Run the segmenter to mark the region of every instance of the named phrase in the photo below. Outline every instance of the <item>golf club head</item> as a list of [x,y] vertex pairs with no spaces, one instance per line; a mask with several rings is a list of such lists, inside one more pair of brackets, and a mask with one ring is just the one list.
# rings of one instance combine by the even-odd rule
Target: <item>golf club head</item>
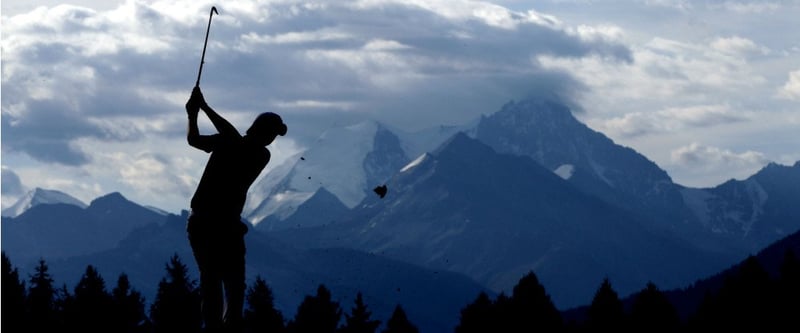
[[212,6],[211,11],[212,13],[216,13],[218,16],[219,14],[215,6]]

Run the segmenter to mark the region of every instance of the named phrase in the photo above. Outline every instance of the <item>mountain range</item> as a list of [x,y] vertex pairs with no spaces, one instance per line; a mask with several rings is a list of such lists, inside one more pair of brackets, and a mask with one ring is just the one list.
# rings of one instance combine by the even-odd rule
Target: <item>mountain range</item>
[[[569,308],[587,300],[604,276],[612,277],[621,293],[631,293],[652,280],[667,288],[685,285],[693,279],[725,267],[800,228],[800,213],[797,209],[800,174],[800,164],[785,166],[772,163],[745,180],[731,180],[714,188],[690,188],[674,183],[666,172],[635,150],[614,143],[611,139],[579,122],[565,105],[552,101],[526,100],[505,104],[500,110],[459,129],[435,149],[417,156],[386,181],[362,186],[364,200],[357,206],[340,205],[330,196],[343,197],[333,189],[304,202],[280,229],[271,225],[268,230],[298,246],[311,248],[350,247],[431,268],[461,272],[497,292],[508,291],[523,272],[534,269],[551,288],[556,305]],[[371,186],[386,183],[390,192],[384,200],[370,193]],[[355,167],[349,171],[354,174],[366,173],[365,168]],[[378,141],[379,136],[366,136],[361,139]]]
[[[461,126],[441,126],[408,134],[373,121],[327,130],[312,146],[271,171],[252,187],[243,217],[252,224],[248,240],[248,275],[261,274],[272,284],[279,304],[290,313],[302,297],[323,281],[344,300],[364,288],[366,302],[388,312],[396,302],[409,303],[410,319],[420,318],[426,328],[451,327],[460,307],[472,300],[480,289],[492,293],[508,292],[524,273],[535,271],[560,310],[588,303],[605,276],[622,295],[637,291],[652,281],[663,289],[686,286],[697,279],[718,272],[800,229],[800,163],[789,166],[772,163],[747,179],[729,181],[711,188],[691,188],[674,183],[666,172],[635,150],[622,146],[578,121],[567,107],[557,101],[532,99],[507,103],[497,111]],[[187,262],[192,259],[184,233],[185,216],[163,213],[131,203],[115,192],[84,205],[67,198],[38,202],[35,193],[2,218],[2,246],[14,263],[28,268],[36,258],[53,259],[54,275],[78,278],[88,262],[111,274],[127,271],[134,285],[155,287],[170,254],[177,253]],[[385,197],[377,196],[372,189],[381,184],[389,189]]]
[[[109,286],[123,273],[127,275],[133,287],[143,293],[146,302],[153,302],[159,282],[165,275],[165,266],[172,256],[177,256],[189,269],[190,276],[197,282],[198,274],[185,230],[188,213],[161,215],[126,199],[118,192],[95,199],[86,209],[67,203],[49,203],[36,205],[16,218],[3,217],[3,250],[20,272],[32,274],[40,259],[46,260],[50,275],[58,285],[75,286],[89,264],[95,267]],[[350,309],[357,293],[361,292],[375,319],[387,320],[397,304],[402,304],[410,318],[425,331],[449,331],[457,324],[459,309],[479,293],[492,292],[462,274],[432,270],[404,262],[345,248],[313,249],[299,249],[282,240],[251,228],[246,236],[247,246],[246,268],[248,284],[254,282],[257,275],[263,277],[274,292],[276,307],[289,319],[306,295],[312,295],[320,284],[325,284],[343,309]],[[128,229],[124,237],[112,237],[110,231]],[[17,239],[16,235],[41,233],[37,238]],[[98,211],[108,215],[103,219],[91,219]],[[86,225],[79,222],[88,218]],[[95,221],[104,221],[100,227]],[[51,228],[53,232],[41,232]]]

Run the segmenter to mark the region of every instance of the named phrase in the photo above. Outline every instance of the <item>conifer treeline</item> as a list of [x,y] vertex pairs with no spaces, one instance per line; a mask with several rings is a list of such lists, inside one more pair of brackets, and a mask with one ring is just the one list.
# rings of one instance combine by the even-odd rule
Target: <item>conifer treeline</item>
[[[792,251],[787,251],[777,277],[772,278],[753,255],[746,259],[735,274],[728,276],[721,288],[713,293],[709,291],[695,312],[687,318],[682,318],[664,293],[653,282],[634,295],[629,306],[625,306],[607,278],[602,282],[581,320],[565,320],[533,272],[522,277],[509,296],[502,293],[493,299],[485,293],[480,293],[474,301],[463,308],[454,333],[517,332],[699,332],[731,330],[776,331],[797,331],[800,327],[800,262]],[[47,263],[42,259],[29,279],[23,279],[3,251],[2,258],[2,332],[59,332],[63,331],[159,333],[164,332],[201,332],[200,301],[197,283],[189,278],[187,268],[175,254],[166,265],[166,274],[159,283],[156,297],[149,309],[145,309],[145,301],[141,294],[131,286],[125,273],[119,276],[114,287],[109,290],[100,274],[90,264],[74,289],[58,287],[48,272]],[[272,290],[259,275],[246,292],[246,308],[244,314],[247,332],[317,333],[387,333],[418,332],[417,327],[409,320],[402,306],[397,305],[391,317],[384,323],[373,318],[360,293],[356,295],[353,306],[346,313],[331,297],[331,292],[323,285],[319,286],[315,295],[307,295],[298,307],[294,318],[287,318],[274,307]]]
[[[18,271],[3,251],[2,256],[2,332],[104,332],[127,333],[202,333],[200,306],[201,300],[197,282],[189,278],[187,267],[176,254],[172,256],[166,266],[166,274],[159,282],[156,296],[149,309],[145,309],[145,298],[130,285],[127,275],[121,273],[115,286],[109,292],[104,280],[93,265],[89,265],[76,286],[71,290],[65,285],[58,287],[49,273],[47,263],[42,259],[27,280],[21,278]],[[402,306],[398,304],[380,331],[381,321],[372,319],[371,312],[363,300],[361,293],[357,294],[352,308],[349,313],[344,313],[338,302],[333,300],[330,291],[323,285],[319,286],[315,295],[306,296],[298,308],[294,318],[286,318],[275,308],[272,290],[259,275],[246,292],[246,307],[244,314],[246,332],[293,333],[418,333],[416,326],[408,319]]]
[[682,318],[667,296],[652,282],[628,299],[629,306],[620,298],[608,279],[603,280],[581,319],[565,319],[555,307],[534,273],[530,273],[521,279],[509,297],[502,293],[493,300],[482,292],[474,302],[462,309],[460,321],[454,333],[503,332],[566,332],[570,333],[595,332],[645,332],[652,333],[693,332],[800,332],[800,262],[792,251],[786,250],[777,278],[772,278],[754,256],[748,257],[734,274],[726,277],[722,286],[715,292],[708,291],[696,310],[686,318]]

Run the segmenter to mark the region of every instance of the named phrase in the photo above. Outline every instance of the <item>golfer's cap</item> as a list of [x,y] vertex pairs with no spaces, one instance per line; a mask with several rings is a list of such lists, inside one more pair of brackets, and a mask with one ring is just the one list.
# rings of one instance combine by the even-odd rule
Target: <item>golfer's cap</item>
[[257,117],[254,122],[252,128],[260,130],[271,130],[276,132],[283,137],[287,132],[288,128],[283,122],[281,117],[277,114],[272,112],[264,112]]

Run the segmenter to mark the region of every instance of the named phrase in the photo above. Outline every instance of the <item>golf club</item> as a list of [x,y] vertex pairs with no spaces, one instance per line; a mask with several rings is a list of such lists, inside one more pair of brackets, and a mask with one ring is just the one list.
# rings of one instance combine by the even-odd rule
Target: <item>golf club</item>
[[213,16],[214,13],[219,14],[215,6],[212,6],[209,17],[208,25],[206,33],[204,45],[200,63],[198,75],[195,87],[199,87],[199,84],[202,72],[204,61],[205,54],[210,30],[211,20]]

